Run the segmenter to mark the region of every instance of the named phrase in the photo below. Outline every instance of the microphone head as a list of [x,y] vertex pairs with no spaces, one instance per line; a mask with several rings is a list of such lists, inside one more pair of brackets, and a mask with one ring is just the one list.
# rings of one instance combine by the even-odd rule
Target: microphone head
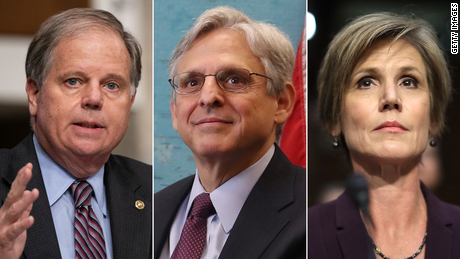
[[370,219],[369,211],[368,207],[369,201],[369,194],[367,182],[365,178],[360,174],[354,173],[349,177],[348,182],[348,190],[349,190],[353,200],[355,203],[367,218]]

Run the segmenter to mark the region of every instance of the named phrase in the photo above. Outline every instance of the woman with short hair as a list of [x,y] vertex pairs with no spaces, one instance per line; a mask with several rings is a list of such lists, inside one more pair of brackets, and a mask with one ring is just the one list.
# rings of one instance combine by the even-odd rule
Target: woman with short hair
[[377,258],[460,258],[460,227],[460,208],[441,201],[430,192],[419,179],[419,162],[428,142],[435,146],[434,138],[444,129],[444,113],[451,96],[451,80],[446,60],[433,28],[425,21],[408,16],[401,16],[389,13],[374,13],[357,18],[341,30],[332,41],[320,69],[318,82],[320,115],[323,123],[332,137],[334,145],[347,149],[355,174],[362,175],[367,182],[369,191],[368,216],[354,203],[351,190],[347,189],[337,200],[309,208],[309,258],[367,258],[371,248]]

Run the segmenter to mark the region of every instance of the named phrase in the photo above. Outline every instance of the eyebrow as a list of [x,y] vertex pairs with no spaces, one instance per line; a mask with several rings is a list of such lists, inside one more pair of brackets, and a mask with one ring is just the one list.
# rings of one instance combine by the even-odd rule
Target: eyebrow
[[368,73],[373,74],[378,73],[379,69],[375,68],[367,68],[359,70],[357,72],[352,74],[352,76],[354,76],[364,73]]
[[[59,79],[62,81],[73,76],[77,76],[85,78],[85,79],[89,77],[87,74],[81,71],[69,71],[59,76]],[[103,77],[102,81],[109,80],[109,79],[122,82],[125,82],[125,79],[124,77],[118,74],[112,73],[110,73]],[[126,82],[128,84],[130,84],[130,80],[128,77],[128,79]]]
[[66,72],[58,77],[60,81],[62,81],[66,79],[71,78],[73,76],[78,76],[82,77],[87,78],[87,77],[86,73],[84,73],[80,71],[69,71],[67,72]]
[[421,74],[422,75],[423,75],[422,71],[420,71],[417,67],[411,66],[405,66],[403,67],[398,70],[400,73],[404,73],[408,72],[415,71]]
[[[366,68],[358,71],[351,76],[355,76],[363,73],[378,74],[380,70],[378,68],[372,67],[370,68]],[[423,75],[422,73],[417,67],[413,66],[404,66],[398,69],[398,73],[403,73],[415,71]]]
[[[125,78],[122,76],[118,74],[110,73],[105,77],[103,78],[106,79],[113,79],[117,81],[125,82]],[[127,84],[130,84],[130,75],[126,81]]]

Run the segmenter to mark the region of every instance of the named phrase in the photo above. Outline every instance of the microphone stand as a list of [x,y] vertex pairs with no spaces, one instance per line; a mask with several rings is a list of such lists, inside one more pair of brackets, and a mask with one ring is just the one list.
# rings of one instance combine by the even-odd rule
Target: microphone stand
[[[348,188],[353,200],[358,207],[361,211],[363,215],[364,220],[368,220],[373,226],[373,223],[369,211],[369,193],[368,186],[366,180],[361,174],[353,173],[348,180]],[[374,250],[371,244],[371,239],[366,227],[367,239],[366,237],[367,243],[368,259],[376,259],[375,255]]]

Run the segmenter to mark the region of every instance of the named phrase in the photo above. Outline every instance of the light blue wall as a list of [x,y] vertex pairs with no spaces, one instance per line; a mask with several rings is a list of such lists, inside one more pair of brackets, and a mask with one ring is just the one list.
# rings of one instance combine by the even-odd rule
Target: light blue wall
[[170,110],[169,105],[171,90],[168,80],[168,73],[167,66],[171,53],[180,39],[191,26],[199,15],[206,10],[219,5],[229,5],[245,13],[253,19],[273,24],[289,35],[291,42],[296,51],[305,22],[306,0],[236,0],[232,1],[214,0],[154,0],[154,7],[154,192],[158,191],[182,178],[195,173],[195,166],[191,150],[181,141],[178,134],[172,127]]

